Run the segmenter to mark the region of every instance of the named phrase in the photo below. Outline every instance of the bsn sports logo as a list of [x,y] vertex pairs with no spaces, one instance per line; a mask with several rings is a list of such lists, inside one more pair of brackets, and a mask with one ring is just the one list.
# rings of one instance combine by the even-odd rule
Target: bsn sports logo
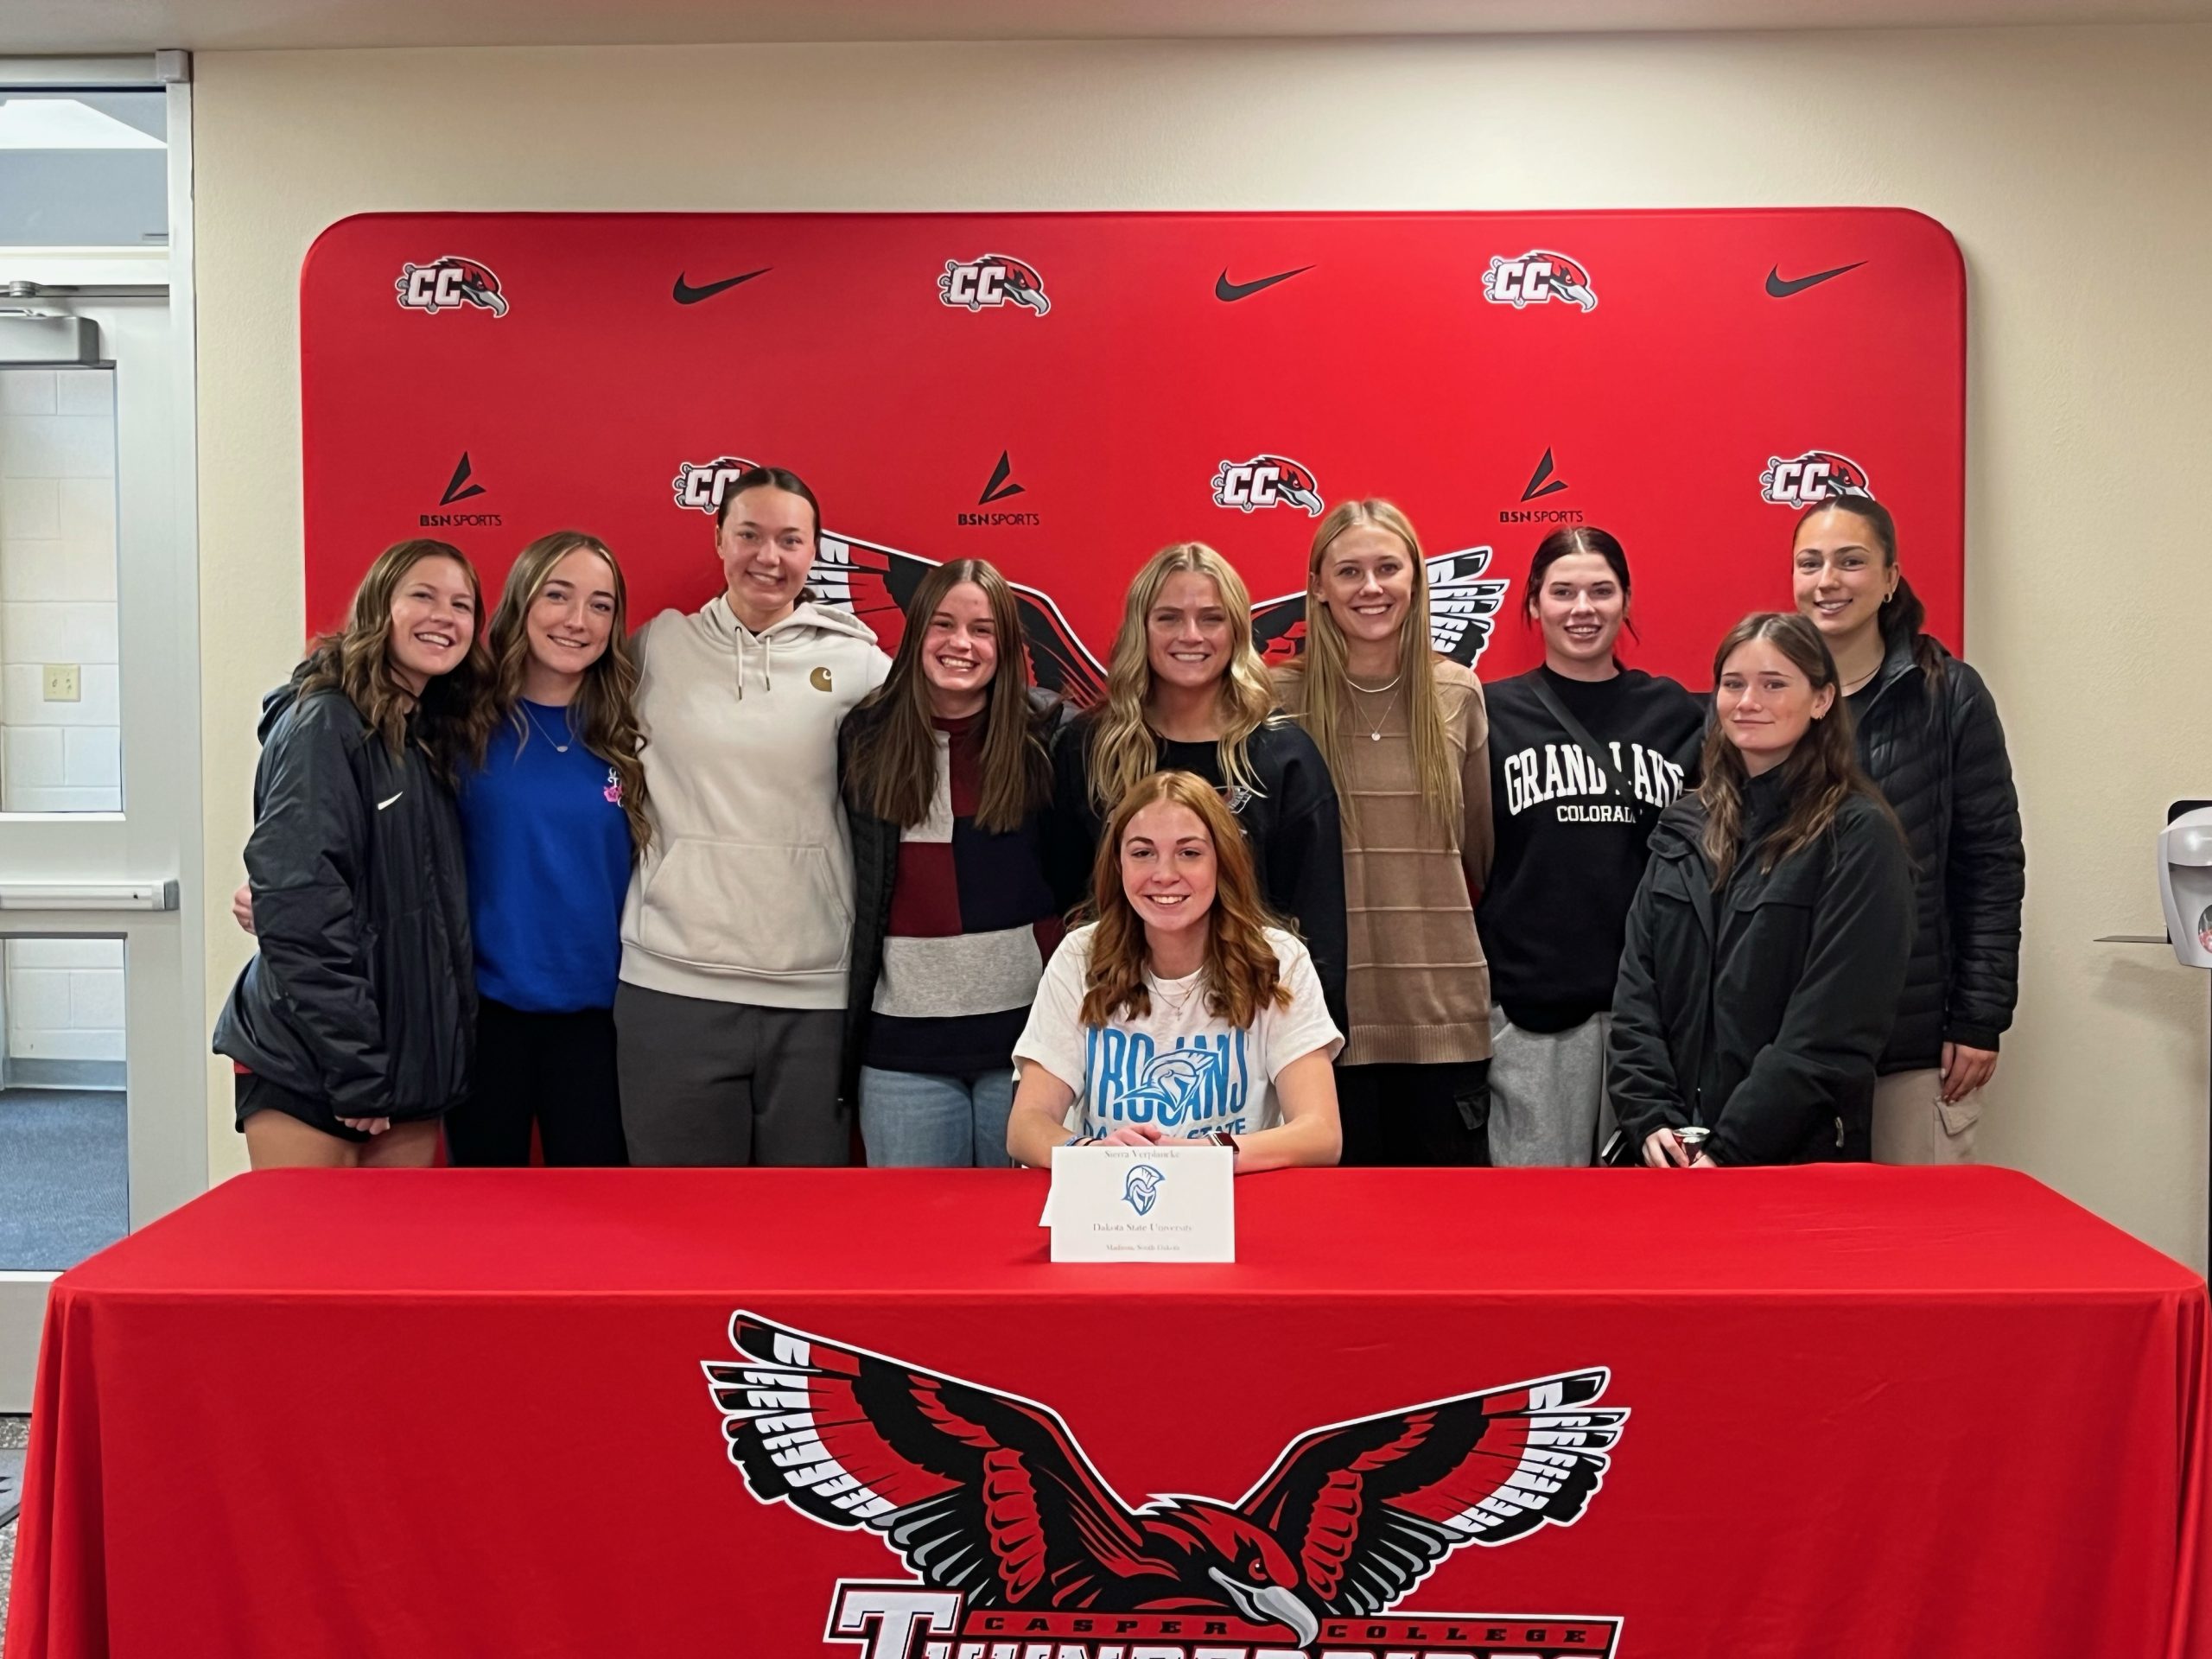
[[1304,508],[1312,518],[1319,516],[1326,506],[1319,484],[1312,472],[1299,462],[1277,454],[1262,454],[1240,462],[1224,459],[1213,478],[1211,499],[1216,505],[1249,513],[1258,509],[1270,509],[1287,505]]
[[424,264],[407,263],[395,285],[400,306],[433,315],[466,304],[489,311],[495,318],[505,315],[510,307],[496,275],[478,261],[450,254]]
[[1008,255],[986,254],[973,261],[947,260],[944,273],[936,279],[943,304],[975,313],[983,308],[1001,307],[1010,302],[1027,308],[1041,317],[1049,312],[1051,305],[1039,275],[1032,266]]
[[744,458],[725,455],[703,463],[683,462],[672,482],[676,505],[712,515],[717,513],[727,489],[736,478],[754,468],[755,463]]
[[835,1529],[873,1531],[911,1570],[906,1580],[838,1580],[824,1639],[855,1644],[865,1659],[1466,1659],[1478,1650],[1534,1659],[1612,1654],[1621,1622],[1609,1617],[1390,1611],[1463,1545],[1494,1547],[1578,1520],[1601,1484],[1630,1411],[1594,1403],[1611,1381],[1605,1368],[1584,1369],[1324,1426],[1297,1435],[1241,1500],[1155,1496],[1134,1507],[1120,1497],[1049,1406],[736,1312],[728,1325],[737,1360],[702,1363],[731,1459],[752,1497]]
[[1856,462],[1837,453],[1815,450],[1788,459],[1773,455],[1760,475],[1761,498],[1769,503],[1802,508],[1836,497],[1873,497],[1866,471]]
[[1586,269],[1565,255],[1541,250],[1534,250],[1516,257],[1493,255],[1482,281],[1486,299],[1494,303],[1510,304],[1518,310],[1532,304],[1544,304],[1556,299],[1578,305],[1585,314],[1593,309],[1599,302]]

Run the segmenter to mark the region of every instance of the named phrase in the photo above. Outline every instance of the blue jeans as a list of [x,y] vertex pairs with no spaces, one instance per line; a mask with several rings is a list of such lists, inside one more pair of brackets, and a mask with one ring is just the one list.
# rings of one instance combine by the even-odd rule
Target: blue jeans
[[1006,1137],[1014,1090],[1014,1073],[1011,1065],[964,1077],[861,1067],[860,1090],[860,1124],[869,1166],[922,1167],[1007,1167]]

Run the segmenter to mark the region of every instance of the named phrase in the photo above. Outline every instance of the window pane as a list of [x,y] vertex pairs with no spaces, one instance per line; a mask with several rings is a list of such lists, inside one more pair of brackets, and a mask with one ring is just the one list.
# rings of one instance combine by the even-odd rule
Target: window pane
[[124,1235],[128,1227],[128,1165],[124,1046],[124,942],[119,938],[12,938],[0,942],[0,1004],[4,1004],[4,1049],[0,1049],[0,1270],[64,1270]]
[[111,369],[0,368],[0,812],[120,811],[121,808],[114,404]]
[[166,98],[161,91],[99,92],[0,91],[0,246],[143,246],[167,241]]

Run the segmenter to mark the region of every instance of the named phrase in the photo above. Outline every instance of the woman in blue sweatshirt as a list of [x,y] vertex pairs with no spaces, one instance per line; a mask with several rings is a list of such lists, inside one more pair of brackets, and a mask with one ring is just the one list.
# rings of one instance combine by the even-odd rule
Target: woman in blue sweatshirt
[[549,1166],[600,1166],[627,1163],[617,1083],[613,1008],[621,950],[620,918],[635,857],[647,842],[641,731],[634,706],[638,672],[627,640],[625,580],[612,552],[594,537],[568,530],[533,540],[517,557],[491,626],[498,716],[481,767],[463,772],[460,800],[480,1008],[474,1087],[446,1119],[448,1154],[456,1165],[507,1166],[528,1163],[533,1124]]

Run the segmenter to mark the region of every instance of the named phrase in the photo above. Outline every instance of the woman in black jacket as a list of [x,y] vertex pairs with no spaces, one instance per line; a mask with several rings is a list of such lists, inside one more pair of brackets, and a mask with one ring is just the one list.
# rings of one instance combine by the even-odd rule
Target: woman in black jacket
[[1055,817],[1050,872],[1061,906],[1080,905],[1089,898],[1096,851],[1108,819],[1132,787],[1155,771],[1192,771],[1217,789],[1250,842],[1265,904],[1298,931],[1312,955],[1334,1023],[1346,1030],[1347,926],[1339,804],[1325,761],[1304,728],[1280,711],[1275,688],[1255,647],[1249,594],[1234,566],[1211,547],[1192,541],[1164,547],[1139,570],[1128,590],[1103,702],[1065,727],[1054,745]]
[[1650,861],[1630,911],[1609,1042],[1609,1095],[1629,1148],[1654,1167],[1866,1160],[1875,1062],[1890,1032],[1912,930],[1906,851],[1894,817],[1856,765],[1835,666],[1818,632],[1801,616],[1767,613],[1745,618],[1723,641],[1715,658],[1714,724],[1701,754],[1702,783],[1664,812],[1652,834]]
[[2025,857],[2018,804],[2002,728],[1987,687],[1974,670],[1921,630],[1925,611],[1898,570],[1896,529],[1889,511],[1870,497],[1851,496],[1818,503],[1797,519],[1792,547],[1796,607],[1819,627],[1836,661],[1855,728],[1859,760],[1901,820],[1915,868],[1915,939],[1896,1023],[1880,1062],[1873,1111],[1873,1157],[1885,1163],[1970,1162],[1984,1085],[1995,1070],[2000,1034],[2011,1024],[2017,993]]
[[1060,929],[1045,865],[1052,783],[1046,742],[1062,712],[1058,701],[1033,689],[1016,595],[988,562],[962,559],[931,569],[909,601],[904,634],[884,683],[857,704],[839,729],[840,782],[855,853],[855,896],[844,1029],[842,1096],[856,1105],[868,1163],[876,1166],[1003,1166],[1014,1084],[1013,1051]]
[[317,641],[287,684],[265,699],[255,794],[256,823],[245,855],[259,950],[243,970],[215,1027],[213,1047],[238,1064],[236,1115],[254,1167],[422,1166],[433,1161],[440,1118],[468,1087],[475,1003],[462,849],[453,792],[455,766],[480,751],[488,722],[489,657],[479,637],[481,587],[464,555],[446,543],[418,538],[387,548],[361,582],[343,632]]

